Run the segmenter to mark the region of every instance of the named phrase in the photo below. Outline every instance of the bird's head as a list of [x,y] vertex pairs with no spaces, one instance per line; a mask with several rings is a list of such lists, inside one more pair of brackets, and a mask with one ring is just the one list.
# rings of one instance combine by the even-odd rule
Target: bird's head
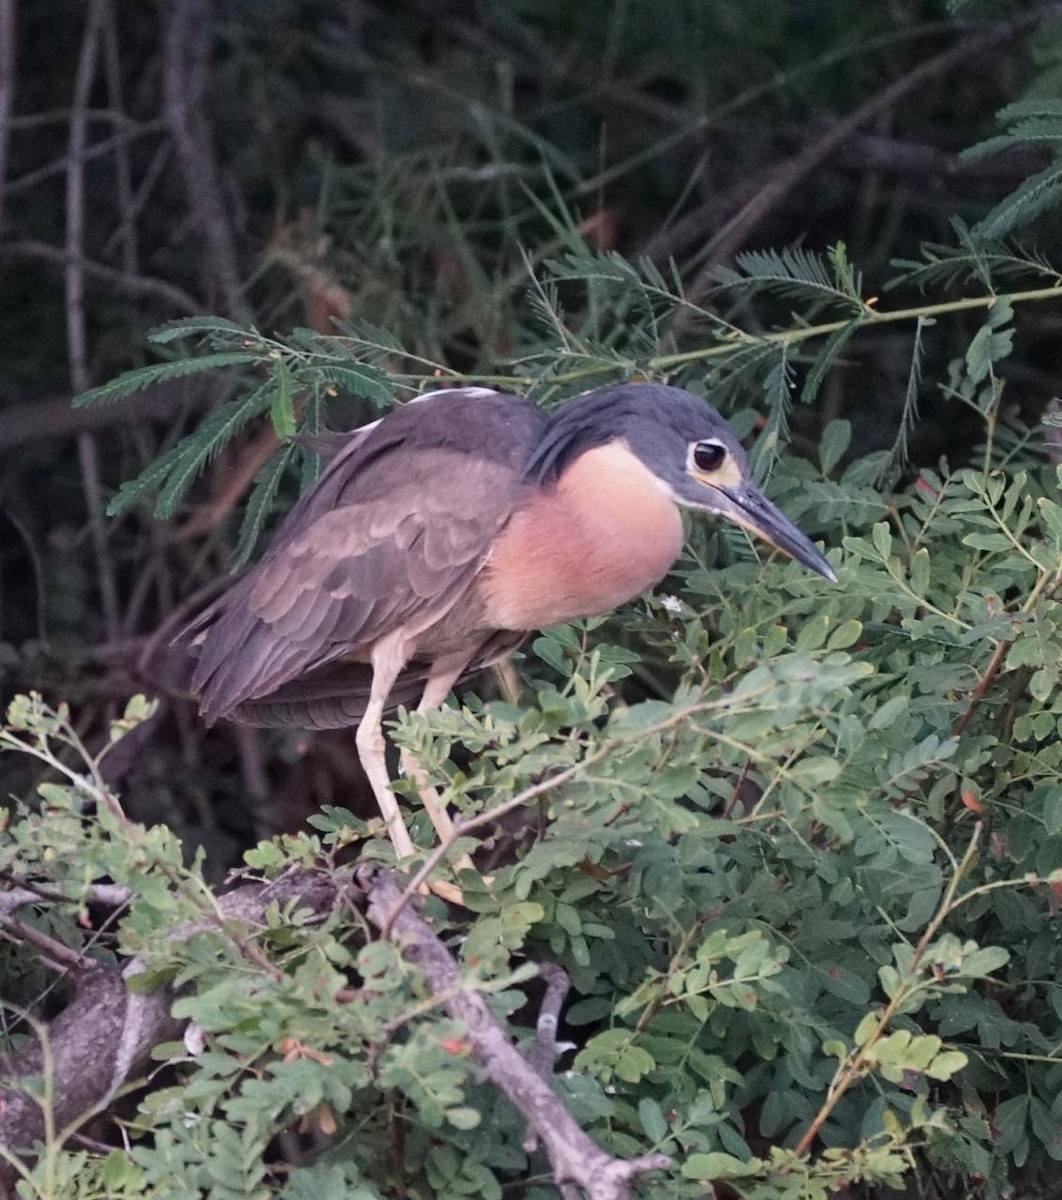
[[529,465],[529,473],[540,482],[556,477],[586,449],[621,440],[667,491],[677,505],[713,513],[742,526],[825,578],[835,580],[835,573],[821,552],[759,489],[750,476],[748,458],[727,423],[709,403],[683,390],[658,384],[630,384],[600,389],[569,401],[556,409]]

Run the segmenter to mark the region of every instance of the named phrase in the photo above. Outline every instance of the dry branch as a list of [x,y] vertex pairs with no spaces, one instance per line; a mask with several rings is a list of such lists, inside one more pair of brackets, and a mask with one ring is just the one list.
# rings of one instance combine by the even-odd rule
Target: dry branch
[[204,0],[176,0],[170,7],[165,31],[163,78],[166,116],[191,206],[209,248],[209,260],[230,316],[244,323],[250,322],[252,314],[243,292],[235,240],[224,198],[220,174],[202,111],[202,104],[210,42],[209,9]]
[[368,917],[379,929],[391,929],[391,935],[403,945],[407,958],[420,968],[435,992],[448,997],[443,1004],[449,1015],[465,1023],[472,1046],[488,1080],[505,1094],[526,1120],[545,1148],[558,1186],[565,1197],[575,1197],[574,1184],[590,1200],[630,1200],[632,1183],[639,1175],[669,1166],[669,1158],[657,1155],[627,1160],[615,1159],[590,1139],[530,1063],[519,1053],[478,992],[462,985],[460,968],[450,952],[421,917],[404,901],[403,890],[387,872],[372,877],[367,873],[362,877],[370,894]]
[[[126,981],[144,970],[138,958],[119,969],[93,964],[77,955],[57,965],[76,981],[76,997],[54,1021],[37,1029],[37,1035],[0,1064],[0,1145],[23,1155],[44,1138],[49,1125],[60,1139],[68,1137],[88,1118],[105,1110],[119,1091],[142,1072],[156,1043],[180,1036],[183,1024],[169,1016],[173,995],[168,987],[143,996],[130,991]],[[379,929],[393,925],[393,933],[436,992],[448,995],[446,1011],[466,1024],[474,1050],[489,1079],[528,1120],[529,1134],[546,1148],[562,1196],[575,1197],[581,1192],[590,1200],[629,1200],[632,1182],[641,1174],[668,1165],[666,1157],[652,1156],[628,1160],[615,1159],[586,1136],[549,1085],[558,1013],[569,983],[561,970],[544,971],[547,983],[535,1044],[525,1059],[475,990],[461,986],[459,965],[414,908],[402,902],[402,889],[389,873],[363,874],[369,898],[368,916]],[[178,941],[222,922],[227,929],[260,927],[270,906],[296,904],[322,916],[337,904],[345,887],[342,879],[293,870],[270,885],[249,884],[218,898],[218,917],[175,929],[169,936]],[[54,898],[29,887],[4,892],[0,916],[9,936],[25,927],[13,916],[18,907],[48,902]],[[16,1176],[12,1165],[0,1162],[0,1197]],[[112,898],[124,903],[128,898],[123,891]],[[48,1121],[40,1097],[47,1094]],[[254,959],[260,969],[277,969]]]
[[134,419],[171,424],[185,412],[206,408],[218,395],[217,384],[200,378],[193,380],[171,380],[156,385],[151,393],[123,398],[112,403],[74,409],[69,396],[46,396],[5,407],[0,430],[0,452],[54,438],[67,438],[86,430],[101,430],[131,423]]
[[[133,959],[121,969],[101,966],[78,975],[75,998],[62,1013],[7,1059],[0,1058],[0,1147],[24,1154],[45,1136],[45,1113],[37,1097],[41,1092],[40,1079],[47,1069],[51,1124],[60,1135],[72,1133],[86,1118],[105,1109],[119,1090],[136,1077],[148,1063],[151,1050],[161,1041],[179,1036],[183,1025],[169,1016],[173,995],[167,987],[145,995],[130,992],[125,981],[143,971],[140,959]],[[269,885],[245,885],[220,897],[217,904],[224,920],[253,927],[263,923],[268,906],[298,904],[322,915],[338,901],[340,888],[336,881],[321,875],[292,872]],[[207,927],[202,922],[173,931],[171,938],[185,939]],[[0,1163],[0,1192],[14,1178],[10,1164]],[[20,895],[24,903],[40,903],[40,897],[28,889]],[[37,1078],[35,1087],[19,1087],[20,1081]]]

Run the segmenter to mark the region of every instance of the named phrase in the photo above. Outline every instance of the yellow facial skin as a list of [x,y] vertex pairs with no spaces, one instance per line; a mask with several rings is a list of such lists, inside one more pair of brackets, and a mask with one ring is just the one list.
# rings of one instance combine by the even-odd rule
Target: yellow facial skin
[[693,443],[689,448],[687,459],[687,473],[701,485],[720,488],[740,488],[744,483],[739,465],[735,459],[721,444],[716,442],[724,452],[724,456],[720,464],[715,470],[707,472],[697,468],[694,458],[696,448],[702,443]]

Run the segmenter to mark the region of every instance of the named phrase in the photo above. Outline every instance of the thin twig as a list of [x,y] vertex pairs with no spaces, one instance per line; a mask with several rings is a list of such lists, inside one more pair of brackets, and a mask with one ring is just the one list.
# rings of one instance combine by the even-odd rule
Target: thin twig
[[[847,1062],[843,1062],[829,1088],[827,1097],[795,1148],[796,1156],[807,1154],[819,1133],[839,1102],[856,1081],[864,1075],[869,1068],[872,1050],[885,1033],[910,996],[912,987],[899,986],[881,1013],[874,1031]],[[936,913],[925,929],[905,971],[906,979],[913,980],[931,943],[950,914],[962,901],[962,897],[956,898],[959,886],[974,858],[984,825],[977,821],[965,853],[954,871]]]
[[[85,147],[76,159],[69,151],[63,157],[22,175],[8,183],[6,191],[9,196],[31,190],[43,181],[66,172],[74,165],[87,163],[109,155],[121,144],[142,137],[163,132],[167,126],[161,117],[150,121],[133,124],[118,134]],[[89,113],[86,109],[85,116],[87,121]]]
[[[539,1009],[534,1042],[522,1052],[525,1060],[540,1078],[548,1083],[552,1076],[558,1053],[557,1037],[560,1012],[571,985],[570,977],[558,964],[546,962],[539,965],[539,975],[547,984]],[[538,1133],[529,1122],[523,1143],[524,1150],[530,1154],[538,1148]]]
[[[104,14],[104,0],[90,0],[75,80],[69,139],[69,162],[66,187],[66,252],[68,260],[65,269],[67,348],[71,382],[76,395],[88,389],[89,383],[84,306],[84,273],[79,263],[84,256],[85,182],[84,158],[87,139],[87,124],[84,115],[95,74]],[[79,461],[95,558],[103,619],[108,639],[117,638],[120,628],[117,584],[108,546],[96,442],[90,433],[82,433],[78,440]]]
[[99,961],[81,953],[14,916],[4,914],[0,910],[0,936],[5,936],[14,943],[33,947],[38,957],[57,970],[80,972],[102,969],[102,965]]

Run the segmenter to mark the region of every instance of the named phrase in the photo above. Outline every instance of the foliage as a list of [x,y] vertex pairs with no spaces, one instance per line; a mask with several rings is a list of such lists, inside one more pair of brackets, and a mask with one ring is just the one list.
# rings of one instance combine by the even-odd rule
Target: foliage
[[[225,9],[201,115],[232,192],[251,314],[183,318],[141,340],[150,313],[107,292],[90,328],[98,378],[129,368],[81,398],[103,404],[167,381],[214,392],[193,427],[133,425],[104,445],[101,487],[116,520],[103,540],[131,597],[122,636],[164,623],[185,594],[254,554],[287,498],[316,475],[315,437],[433,386],[474,382],[530,392],[544,403],[616,379],[664,378],[710,397],[751,447],[755,469],[782,508],[827,547],[840,579],[834,586],[762,556],[740,532],[692,522],[686,555],[660,595],[618,616],[544,632],[526,650],[519,706],[464,696],[460,707],[402,719],[396,731],[468,819],[520,801],[528,829],[503,828],[492,887],[464,877],[468,914],[425,904],[515,1037],[526,1037],[537,996],[529,963],[559,961],[573,977],[557,1088],[582,1125],[619,1155],[664,1151],[674,1167],[639,1184],[641,1197],[702,1197],[716,1179],[757,1200],[844,1194],[854,1182],[896,1188],[929,1171],[961,1192],[998,1196],[1061,1159],[1057,908],[1062,890],[1062,527],[1057,460],[1047,460],[1037,396],[1058,390],[1037,356],[1054,350],[1061,274],[1026,238],[1055,241],[1060,114],[1050,92],[1062,42],[1045,24],[1029,93],[999,113],[1005,130],[919,185],[868,158],[859,169],[831,160],[747,236],[732,268],[714,266],[704,230],[742,212],[748,179],[781,178],[794,146],[909,68],[941,33],[938,7],[819,5],[677,6],[664,23],[638,6],[480,3],[478,28],[409,6],[276,2]],[[15,555],[2,545],[8,638],[14,581],[37,580],[24,644],[0,647],[0,667],[78,702],[70,709],[27,694],[10,707],[0,747],[48,774],[28,792],[18,770],[0,834],[0,880],[42,891],[19,918],[47,937],[106,963],[138,961],[140,988],[175,981],[194,1036],[158,1050],[160,1072],[122,1115],[127,1142],[109,1152],[53,1129],[19,1195],[60,1200],[75,1196],[556,1197],[544,1156],[524,1150],[522,1123],[479,1078],[464,1036],[414,969],[350,907],[319,923],[285,910],[251,930],[213,921],[220,864],[201,829],[179,838],[183,786],[198,809],[249,807],[225,732],[204,735],[179,718],[145,755],[156,775],[113,794],[89,729],[112,752],[149,711],[138,701],[112,726],[129,688],[99,630],[97,593],[79,493],[63,481],[41,506],[38,478],[67,480],[70,462],[33,448]],[[182,179],[151,196],[174,152],[155,110],[137,112],[114,155],[92,146],[86,261],[144,287],[150,312],[197,311],[222,294]],[[49,241],[68,216],[34,183],[40,159],[75,165],[51,70],[74,77],[75,54],[47,38],[48,62],[19,74],[29,138],[15,137],[5,219],[29,247]],[[974,141],[1027,67],[1004,55],[923,85],[880,129],[898,157],[945,120],[948,144]],[[301,832],[262,841],[244,856],[253,877],[275,878],[294,864],[338,878],[352,855],[390,860],[379,826],[330,805]],[[27,295],[16,373],[64,390],[64,296],[7,274],[10,311]],[[273,431],[236,535],[221,523],[195,552],[149,519],[183,516],[239,468],[262,425]],[[17,1047],[52,1011],[54,981],[22,931],[3,947],[4,1038]],[[165,73],[144,25],[129,22],[105,56],[134,62],[137,105]],[[317,270],[362,315],[287,332]],[[132,909],[98,927],[89,889],[104,880],[133,889]],[[304,749],[281,736],[265,747],[274,783]],[[165,799],[143,824],[125,817],[154,787]],[[966,18],[1018,9],[948,0]],[[991,170],[1032,161],[1013,187]],[[121,81],[108,76],[108,110],[121,115]],[[418,814],[415,832],[427,857],[433,832]],[[75,635],[56,647],[43,616]],[[55,524],[22,526],[46,507]]]
[[[1013,308],[1001,299],[952,373],[952,391],[982,417],[984,436],[979,464],[920,471],[912,486],[890,497],[871,487],[880,459],[843,461],[849,429],[843,420],[827,429],[818,465],[786,456],[773,467],[774,498],[827,545],[840,580],[830,586],[789,564],[758,562],[738,540],[697,537],[674,582],[680,594],[639,607],[630,617],[648,653],[633,657],[597,621],[542,633],[528,655],[529,694],[522,705],[476,702],[403,719],[396,732],[467,817],[526,795],[546,806],[546,826],[484,885],[464,877],[470,920],[429,905],[459,942],[466,971],[520,1035],[529,959],[561,962],[575,983],[565,1022],[576,1049],[558,1085],[583,1125],[621,1155],[663,1150],[675,1167],[641,1185],[642,1196],[702,1196],[707,1180],[725,1179],[747,1197],[825,1196],[858,1179],[897,1187],[920,1151],[942,1171],[959,1171],[998,1195],[1013,1169],[1058,1159],[1059,950],[1051,925],[1062,866],[1062,602],[1062,520],[1058,469],[1045,463],[1032,430],[1000,417],[997,363],[1010,351]],[[461,1036],[396,948],[341,911],[318,925],[278,911],[261,930],[220,929],[177,942],[164,933],[211,910],[210,889],[165,828],[146,829],[124,820],[62,713],[26,697],[11,706],[1,744],[45,758],[67,781],[41,784],[38,803],[18,806],[0,844],[0,871],[11,881],[46,880],[74,900],[101,877],[132,887],[138,898],[112,938],[72,925],[43,901],[37,919],[88,952],[140,956],[143,988],[171,978],[182,987],[177,1010],[204,1031],[205,1050],[160,1047],[177,1080],[141,1100],[128,1151],[89,1161],[83,1150],[57,1148],[20,1186],[23,1196],[84,1194],[62,1179],[114,1178],[113,1188],[169,1196],[384,1194],[498,1196],[506,1183],[531,1174],[530,1196],[552,1196],[541,1162],[521,1149],[519,1121],[485,1094]],[[252,871],[270,878],[295,861],[332,873],[348,847],[388,859],[380,831],[334,809],[313,820],[315,831],[263,843],[246,856]],[[281,1131],[300,1121],[324,1147],[308,1163],[274,1173],[267,1150]],[[678,678],[668,695],[614,702],[636,669],[664,671],[670,663]],[[454,766],[455,742],[472,752],[471,766]]]
[[1038,216],[1056,205],[1062,196],[1062,101],[1043,98],[1030,98],[1008,106],[998,114],[999,121],[1007,126],[1005,132],[971,147],[966,153],[967,160],[1021,147],[1042,146],[1051,150],[1051,160],[1048,165],[1028,177],[1008,196],[999,202],[979,223],[974,232],[984,239],[999,239],[1028,224]]

